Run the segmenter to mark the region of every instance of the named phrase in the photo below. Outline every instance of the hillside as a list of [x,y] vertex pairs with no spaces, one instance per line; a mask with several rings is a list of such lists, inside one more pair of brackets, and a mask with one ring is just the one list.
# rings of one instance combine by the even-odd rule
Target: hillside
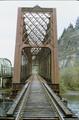
[[76,24],[74,28],[72,24],[71,23],[67,29],[64,29],[64,30],[61,36],[58,41],[58,47],[59,51],[58,49],[59,53],[58,56],[59,54],[59,61],[60,67],[73,66],[77,61],[78,63],[79,57],[79,29],[77,25]]
[[76,24],[74,28],[72,24],[68,25],[70,26],[66,29],[65,28],[61,36],[58,41],[58,47],[59,55],[58,53],[59,57],[57,58],[59,58],[60,74],[60,89],[61,93],[67,92],[67,90],[78,90],[79,92],[79,17],[76,22]]

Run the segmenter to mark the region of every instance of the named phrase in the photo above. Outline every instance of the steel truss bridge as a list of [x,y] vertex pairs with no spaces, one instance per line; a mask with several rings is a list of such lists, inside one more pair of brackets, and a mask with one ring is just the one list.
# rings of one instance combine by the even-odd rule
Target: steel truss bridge
[[14,96],[15,98],[15,94],[17,94],[15,99],[12,105],[6,114],[6,117],[2,117],[1,119],[12,120],[10,119],[17,120],[24,120],[28,119],[29,120],[45,120],[43,119],[51,120],[49,119],[56,120],[78,120],[78,118],[68,109],[57,95],[58,93],[59,95],[59,74],[57,48],[57,29],[56,24],[57,26],[56,19],[56,9],[54,8],[42,8],[38,6],[36,6],[32,8],[18,8],[17,26],[16,37],[15,55],[14,66],[14,71],[12,84]]
[[40,75],[48,81],[51,86],[53,86],[53,88],[55,91],[59,91],[59,83],[58,79],[59,75],[58,70],[57,50],[57,38],[56,21],[56,9],[48,8],[41,8],[38,6],[33,7],[35,8],[19,8],[18,11],[17,25],[16,40],[15,53],[14,68],[13,83],[13,87],[18,89],[33,72],[36,68],[39,75]]

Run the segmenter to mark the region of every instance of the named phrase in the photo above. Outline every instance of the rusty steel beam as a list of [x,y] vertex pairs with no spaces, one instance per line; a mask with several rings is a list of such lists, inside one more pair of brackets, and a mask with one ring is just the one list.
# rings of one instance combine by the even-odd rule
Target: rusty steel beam
[[[51,15],[51,27],[52,31],[51,29],[51,34],[53,37],[51,39],[51,43],[50,44],[55,46],[51,48],[51,75],[52,83],[56,84],[60,84],[59,83],[58,79],[59,81],[59,75],[58,64],[58,60],[57,56],[58,58],[57,47],[57,25],[56,20],[57,22],[56,17],[56,9],[53,9],[53,13]],[[52,77],[52,75],[53,75],[53,76]]]
[[16,38],[15,52],[14,61],[14,68],[13,79],[13,83],[20,83],[20,79],[21,65],[21,48],[20,48],[22,43],[22,39],[23,27],[23,23],[22,12],[21,8],[18,8],[18,12],[17,23]]
[[38,6],[36,6],[32,8],[28,7],[27,8],[25,7],[22,8],[22,11],[23,13],[28,12],[38,13],[41,12],[43,13],[48,12],[48,13],[52,12],[52,8],[42,8]]

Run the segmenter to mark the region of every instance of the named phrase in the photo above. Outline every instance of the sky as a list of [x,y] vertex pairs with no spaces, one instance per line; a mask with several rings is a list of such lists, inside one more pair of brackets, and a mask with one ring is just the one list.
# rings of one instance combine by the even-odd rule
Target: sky
[[33,7],[37,5],[41,6],[39,7],[43,7],[56,8],[57,10],[57,28],[58,38],[60,37],[63,31],[63,29],[68,27],[71,22],[75,27],[75,24],[76,20],[79,15],[79,2],[75,1],[37,1],[39,0],[35,1],[31,1],[30,3],[30,0],[28,1],[1,1],[0,4],[0,58],[9,58],[7,59],[11,60],[13,66],[14,62],[14,54],[15,48],[16,32],[17,16],[17,11],[18,7]]

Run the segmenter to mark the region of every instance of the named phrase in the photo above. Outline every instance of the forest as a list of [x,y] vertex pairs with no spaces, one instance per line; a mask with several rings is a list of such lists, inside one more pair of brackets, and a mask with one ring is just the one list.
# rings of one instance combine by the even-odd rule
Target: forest
[[60,90],[64,92],[63,93],[68,91],[66,90],[73,90],[71,91],[77,90],[78,92],[79,88],[79,16],[76,21],[75,27],[72,27],[74,26],[70,23],[69,27],[66,30],[65,28],[61,36],[58,41],[59,56],[59,60],[60,76]]

